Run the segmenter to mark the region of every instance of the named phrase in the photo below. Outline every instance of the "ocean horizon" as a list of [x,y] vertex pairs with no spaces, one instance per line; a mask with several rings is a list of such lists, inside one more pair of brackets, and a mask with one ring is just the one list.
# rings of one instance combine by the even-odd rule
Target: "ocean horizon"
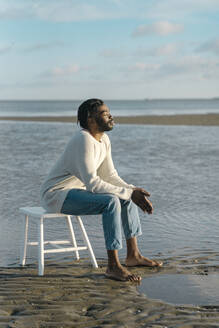
[[[219,113],[219,98],[215,97],[216,98],[197,99],[199,98],[189,99],[153,99],[147,98],[139,100],[105,100],[105,102],[110,108],[112,115],[117,116],[130,116],[153,115],[169,115],[192,114],[200,114]],[[0,117],[19,117],[48,116],[52,117],[65,116],[76,116],[78,107],[84,100],[0,100]]]

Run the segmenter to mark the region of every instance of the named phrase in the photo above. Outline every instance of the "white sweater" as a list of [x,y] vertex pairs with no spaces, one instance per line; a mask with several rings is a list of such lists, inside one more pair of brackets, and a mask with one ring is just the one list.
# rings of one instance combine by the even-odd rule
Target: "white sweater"
[[104,133],[100,142],[95,139],[87,130],[80,130],[71,138],[64,151],[52,169],[41,187],[41,205],[47,210],[51,212],[60,212],[65,199],[70,189],[85,189],[94,193],[110,193],[115,195],[122,199],[126,200],[130,199],[134,186],[128,184],[118,176],[118,174],[114,167],[111,155],[111,144],[108,136]]

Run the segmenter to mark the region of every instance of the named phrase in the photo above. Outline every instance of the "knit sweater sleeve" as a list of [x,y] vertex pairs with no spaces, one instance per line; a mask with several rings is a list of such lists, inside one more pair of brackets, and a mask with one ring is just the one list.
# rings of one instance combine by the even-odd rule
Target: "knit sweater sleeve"
[[131,198],[132,189],[122,186],[116,186],[108,182],[104,181],[101,177],[97,175],[97,169],[95,163],[95,151],[94,142],[91,137],[86,134],[82,134],[79,139],[76,145],[74,160],[78,177],[85,185],[87,190],[96,193],[111,193],[119,197],[119,198],[127,200]]
[[114,164],[112,159],[111,150],[111,144],[109,139],[107,135],[106,134],[107,144],[107,155],[105,159],[101,165],[98,169],[98,174],[105,180],[103,181],[109,182],[114,185],[116,186],[123,187],[131,189],[133,189],[135,186],[131,184],[126,183],[118,174],[117,170],[115,169]]

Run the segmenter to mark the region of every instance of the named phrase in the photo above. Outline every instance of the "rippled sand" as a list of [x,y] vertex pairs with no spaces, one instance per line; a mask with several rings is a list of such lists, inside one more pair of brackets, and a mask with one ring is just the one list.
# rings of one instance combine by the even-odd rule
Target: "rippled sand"
[[[174,115],[152,116],[121,116],[115,117],[115,122],[122,124],[138,124],[161,125],[187,125],[210,126],[219,126],[219,114],[191,114],[189,115]],[[76,117],[69,117],[65,116],[53,117],[46,116],[42,117],[0,117],[0,120],[7,120],[30,121],[35,121],[56,122],[76,122]]]
[[[0,327],[17,327],[22,328],[43,327],[47,328],[54,327],[61,327],[65,328],[72,327],[157,327],[182,327],[186,328],[195,327],[218,327],[219,317],[219,306],[176,306],[159,301],[152,300],[139,293],[135,284],[129,282],[125,283],[109,280],[104,277],[105,263],[100,264],[100,269],[94,269],[84,260],[62,263],[46,262],[45,276],[37,277],[37,269],[35,265],[30,265],[24,268],[0,268]],[[203,258],[182,259],[177,257],[164,260],[166,265],[162,269],[139,268],[130,271],[140,273],[144,279],[148,277],[169,273],[205,275],[219,270],[219,266],[206,266]]]

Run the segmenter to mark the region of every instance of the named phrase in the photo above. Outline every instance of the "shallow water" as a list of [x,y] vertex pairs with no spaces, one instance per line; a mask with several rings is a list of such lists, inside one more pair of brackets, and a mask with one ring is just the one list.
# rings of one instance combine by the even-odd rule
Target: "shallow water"
[[[219,226],[218,222],[219,214],[219,167],[218,163],[219,153],[218,139],[219,135],[219,127],[117,125],[110,135],[112,146],[114,162],[121,176],[128,182],[142,187],[151,192],[151,200],[155,209],[154,213],[151,217],[140,212],[143,234],[139,239],[139,244],[142,252],[148,256],[164,260],[166,265],[170,265],[173,259],[177,259],[177,267],[184,266],[193,266],[198,258],[199,265],[210,266],[219,266]],[[77,129],[76,125],[63,123],[9,122],[0,122],[0,138],[1,142],[0,151],[0,189],[1,193],[0,206],[1,210],[0,219],[0,266],[10,266],[17,265],[19,261],[19,248],[20,240],[21,216],[18,212],[18,208],[24,206],[37,206],[39,202],[39,189],[44,177],[65,146],[73,132]],[[101,222],[101,218],[92,216],[84,219],[89,236],[98,258],[106,258]],[[65,239],[67,231],[62,222],[57,219],[52,225],[46,225],[46,238]],[[28,264],[36,261],[36,249],[28,249]],[[36,237],[35,228],[30,226],[30,233],[32,238]],[[61,256],[53,255],[47,257],[55,261]],[[125,248],[119,252],[122,259],[125,255]]]
[[161,300],[168,303],[179,305],[197,305],[201,306],[212,305],[219,305],[219,273],[214,273],[210,274],[206,273],[201,275],[193,274],[161,274],[150,277],[143,279],[141,284],[139,288],[139,291],[145,294],[148,298],[157,300]]

